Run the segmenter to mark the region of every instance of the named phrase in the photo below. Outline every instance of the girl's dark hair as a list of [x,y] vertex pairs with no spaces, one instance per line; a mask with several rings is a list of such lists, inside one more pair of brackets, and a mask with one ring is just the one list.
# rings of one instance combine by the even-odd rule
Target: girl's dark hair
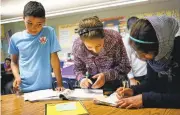
[[130,36],[138,40],[151,42],[156,42],[152,44],[147,44],[139,43],[130,39],[130,42],[129,40],[131,47],[132,45],[134,49],[135,47],[135,50],[142,51],[140,52],[147,53],[154,53],[152,54],[157,55],[158,53],[158,47],[159,49],[158,40],[156,34],[156,33],[153,27],[149,21],[145,19],[139,19],[132,27],[131,29]]
[[42,4],[38,2],[34,1],[31,1],[27,3],[24,7],[23,15],[24,17],[29,16],[37,17],[41,18],[45,18],[45,10]]
[[127,21],[127,29],[130,30],[132,26],[139,18],[138,18],[134,16],[132,17],[130,17]]
[[7,60],[11,62],[11,59],[9,58],[5,58],[5,62]]
[[97,16],[92,16],[94,17],[90,17],[82,19],[79,23],[79,31],[83,33],[79,34],[81,39],[82,39],[91,38],[89,39],[98,38],[102,38],[103,40],[104,36],[103,24]]

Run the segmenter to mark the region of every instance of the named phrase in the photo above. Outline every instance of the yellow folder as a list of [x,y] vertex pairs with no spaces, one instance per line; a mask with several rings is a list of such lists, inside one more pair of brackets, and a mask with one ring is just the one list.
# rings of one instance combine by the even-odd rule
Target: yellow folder
[[[61,111],[57,111],[56,106],[57,104],[46,104],[45,107],[45,115],[89,115],[88,111],[86,109],[83,104],[79,101],[77,102],[75,102],[76,108],[75,110],[69,110]],[[67,103],[62,103],[58,104],[58,105],[65,104]]]

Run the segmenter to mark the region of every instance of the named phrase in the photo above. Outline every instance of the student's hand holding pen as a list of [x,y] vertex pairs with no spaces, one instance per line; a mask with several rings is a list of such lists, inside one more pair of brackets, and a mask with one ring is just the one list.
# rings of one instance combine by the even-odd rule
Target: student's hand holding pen
[[116,90],[117,95],[116,95],[118,99],[121,99],[127,97],[133,96],[133,90],[129,88],[128,88],[121,87]]
[[89,88],[91,84],[92,85],[93,84],[91,80],[89,79],[89,75],[90,76],[88,72],[87,71],[85,77],[87,78],[83,78],[80,82],[80,87],[83,88]]
[[92,85],[93,84],[91,80],[90,79],[86,77],[87,78],[83,78],[80,82],[80,87],[83,88],[89,88],[91,84]]

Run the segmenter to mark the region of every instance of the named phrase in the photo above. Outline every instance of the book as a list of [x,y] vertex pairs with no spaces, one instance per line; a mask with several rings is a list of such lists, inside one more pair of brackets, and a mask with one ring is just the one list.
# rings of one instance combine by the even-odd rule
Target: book
[[82,102],[78,101],[76,102],[71,102],[56,104],[45,104],[45,115],[89,115],[89,114]]
[[66,89],[63,91],[54,91],[51,89],[47,89],[45,90],[41,90],[28,93],[25,93],[24,96],[24,100],[27,101],[32,101],[30,102],[36,101],[53,100],[92,100],[95,98],[93,97],[103,96],[103,90],[99,89],[76,89],[74,90]]
[[101,96],[94,98],[94,103],[96,104],[105,105],[112,106],[116,106],[116,103],[118,100],[117,96],[116,98],[117,93],[115,92],[113,93],[109,96],[108,97],[104,96]]

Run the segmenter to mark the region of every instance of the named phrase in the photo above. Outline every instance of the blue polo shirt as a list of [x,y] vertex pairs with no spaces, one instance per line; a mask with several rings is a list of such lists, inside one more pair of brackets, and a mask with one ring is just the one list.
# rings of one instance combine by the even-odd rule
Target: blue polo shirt
[[50,57],[51,53],[57,52],[61,50],[56,36],[55,31],[52,27],[45,26],[37,35],[32,35],[27,33],[26,30],[14,34],[11,38],[8,51],[10,54],[14,54],[19,56],[19,67],[21,80],[21,84],[20,87],[23,92],[27,92],[45,89],[52,88],[52,83],[51,68]]

